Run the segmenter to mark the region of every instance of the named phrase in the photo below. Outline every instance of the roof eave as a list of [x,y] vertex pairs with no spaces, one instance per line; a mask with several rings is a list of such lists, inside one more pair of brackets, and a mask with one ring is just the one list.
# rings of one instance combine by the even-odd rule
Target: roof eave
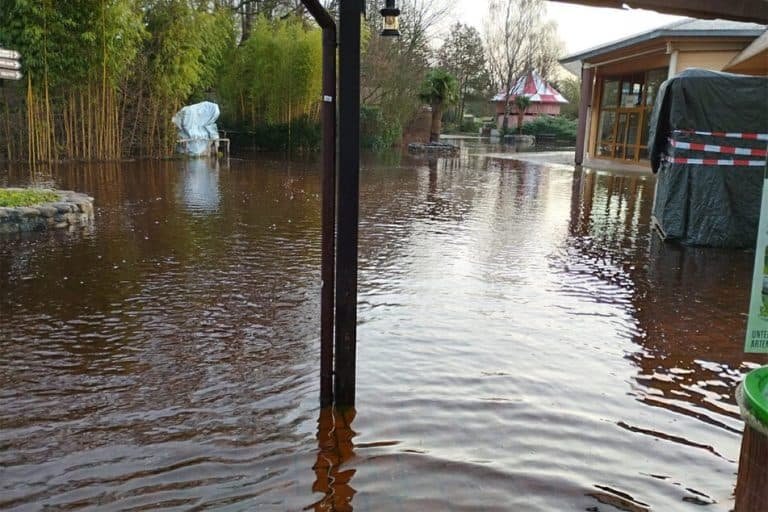
[[613,43],[600,47],[591,49],[580,53],[567,56],[558,60],[562,64],[578,61],[584,61],[595,57],[631,47],[635,45],[652,41],[658,39],[702,37],[721,39],[726,38],[740,39],[747,38],[758,38],[765,30],[753,29],[747,29],[743,30],[658,30]]

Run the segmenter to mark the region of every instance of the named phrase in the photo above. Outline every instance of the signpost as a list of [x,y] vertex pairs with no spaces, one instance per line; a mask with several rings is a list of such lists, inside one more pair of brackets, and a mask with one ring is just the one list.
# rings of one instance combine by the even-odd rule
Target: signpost
[[17,51],[0,48],[0,79],[14,80],[18,80],[22,78],[20,58],[21,58],[21,54]]
[[[768,353],[768,212],[768,179],[764,179],[763,189],[755,257],[751,295],[745,347],[745,353]],[[768,162],[766,168],[766,175],[768,178]]]

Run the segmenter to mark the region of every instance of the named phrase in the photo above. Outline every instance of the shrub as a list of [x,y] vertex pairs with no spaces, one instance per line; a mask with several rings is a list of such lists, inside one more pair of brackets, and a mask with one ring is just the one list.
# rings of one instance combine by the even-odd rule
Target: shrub
[[390,148],[396,145],[402,138],[402,127],[397,120],[389,120],[385,118],[380,108],[372,106],[368,106],[362,105],[360,116],[361,126],[361,146],[376,151],[382,151]]
[[320,124],[308,116],[303,116],[286,123],[279,123],[275,124],[261,123],[254,126],[242,125],[239,130],[233,131],[229,136],[233,145],[260,151],[314,150],[320,147],[321,133]]
[[49,191],[41,190],[25,189],[21,190],[17,189],[0,189],[0,207],[12,207],[27,206],[55,201],[60,198],[56,193]]
[[542,134],[554,135],[556,140],[572,142],[576,141],[577,129],[577,122],[562,116],[541,116],[523,125],[522,133],[530,135],[544,135]]

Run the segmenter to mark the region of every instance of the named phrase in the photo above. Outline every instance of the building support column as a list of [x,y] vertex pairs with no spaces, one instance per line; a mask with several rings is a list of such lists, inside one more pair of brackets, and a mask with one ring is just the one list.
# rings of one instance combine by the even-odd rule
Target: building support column
[[593,92],[594,68],[586,66],[582,63],[580,102],[578,116],[578,127],[575,154],[575,164],[579,165],[583,164],[585,144],[586,142],[588,110],[591,106]]
[[678,62],[679,50],[671,48],[673,47],[669,43],[668,47],[667,52],[670,56],[668,71],[668,79],[673,78],[677,74]]

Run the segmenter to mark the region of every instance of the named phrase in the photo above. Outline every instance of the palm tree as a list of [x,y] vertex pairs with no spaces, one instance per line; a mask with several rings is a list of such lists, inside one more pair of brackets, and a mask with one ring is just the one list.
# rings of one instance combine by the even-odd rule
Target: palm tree
[[443,69],[436,68],[429,71],[425,79],[422,83],[419,98],[426,103],[430,104],[432,108],[430,135],[430,143],[438,142],[440,137],[442,113],[445,107],[455,104],[458,99],[458,83],[455,77]]
[[520,94],[514,98],[514,102],[516,106],[518,119],[517,123],[518,133],[522,135],[522,129],[525,113],[530,106],[531,105],[531,101],[530,97]]

